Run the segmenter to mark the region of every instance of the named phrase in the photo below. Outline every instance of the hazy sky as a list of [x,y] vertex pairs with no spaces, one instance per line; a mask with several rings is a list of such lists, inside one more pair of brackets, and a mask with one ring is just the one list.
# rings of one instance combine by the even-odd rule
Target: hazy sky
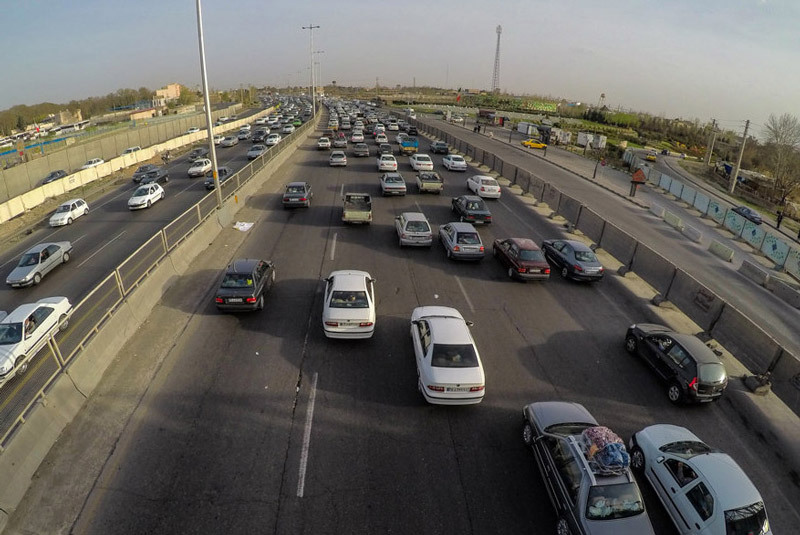
[[[309,83],[309,32],[300,28],[314,23],[314,50],[325,50],[318,56],[324,82],[363,86],[410,84],[489,89],[491,85],[498,25],[502,25],[500,83],[503,90],[596,103],[603,92],[609,105],[673,117],[718,119],[723,127],[739,129],[750,118],[757,133],[770,113],[800,115],[800,3],[796,0],[565,0],[459,0],[327,1],[203,0],[203,13],[209,82],[212,88],[238,88],[240,84],[279,85]],[[193,87],[200,84],[195,0],[3,0],[0,49],[5,51],[0,86],[0,109],[45,101],[58,102],[108,93],[122,87],[159,87],[174,81]]]

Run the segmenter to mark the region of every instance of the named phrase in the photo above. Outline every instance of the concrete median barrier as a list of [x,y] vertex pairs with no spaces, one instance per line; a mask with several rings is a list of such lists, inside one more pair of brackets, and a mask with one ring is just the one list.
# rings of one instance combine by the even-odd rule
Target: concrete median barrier
[[800,280],[800,249],[795,248],[791,248],[787,254],[784,263],[783,267],[786,272],[793,277],[798,280]]
[[786,240],[778,237],[771,233],[767,233],[759,250],[777,266],[782,267],[786,264],[791,248]]
[[685,202],[691,206],[693,205],[697,192],[694,188],[684,185],[680,195],[680,199]]
[[562,216],[566,220],[572,223],[577,223],[583,205],[577,200],[571,197],[561,194],[557,212],[557,214]]
[[663,174],[662,173],[659,181],[658,186],[666,192],[670,191],[670,187],[672,182],[672,178],[670,176]]
[[781,348],[776,341],[757,325],[745,314],[731,305],[727,303],[722,310],[719,318],[711,330],[711,334],[724,348],[732,353],[753,374],[763,373],[769,369],[779,355]]
[[669,289],[676,272],[676,267],[664,257],[646,245],[639,243],[635,250],[630,267],[631,271],[634,272],[651,286],[659,293],[665,296]]
[[637,241],[629,234],[613,224],[606,221],[601,239],[598,245],[609,253],[627,268],[630,266],[637,246]]
[[732,262],[734,255],[734,250],[731,248],[716,240],[712,240],[711,244],[709,246],[709,251],[716,256],[728,262]]
[[664,297],[706,331],[709,331],[714,324],[719,318],[725,303],[721,298],[698,281],[684,270],[677,269],[669,289]]
[[545,203],[553,212],[557,211],[560,201],[561,193],[554,185],[550,183],[546,183],[543,193],[542,192],[541,202]]
[[709,201],[708,208],[706,215],[718,224],[722,225],[725,219],[725,214],[727,210],[721,203],[720,201],[714,200],[713,199]]
[[691,240],[697,243],[700,243],[702,239],[702,233],[697,229],[693,227],[685,224],[681,230],[682,234]]
[[700,192],[697,192],[694,201],[693,206],[700,212],[702,216],[706,216],[709,206],[710,198],[706,195]]
[[680,217],[670,212],[665,211],[663,218],[665,222],[674,228],[680,231],[682,230],[684,225]]
[[531,181],[531,175],[527,170],[519,169],[517,173],[517,185],[526,193],[530,193]]
[[738,271],[744,276],[762,286],[766,286],[770,278],[770,271],[758,264],[745,259],[743,259]]
[[575,227],[596,244],[600,243],[606,221],[594,211],[584,206],[581,210]]
[[658,204],[654,203],[652,203],[650,207],[650,212],[657,216],[657,217],[662,218],[664,217],[665,209],[664,207]]
[[745,219],[741,216],[731,210],[728,210],[725,215],[723,222],[723,226],[732,232],[736,237],[740,236],[744,227]]
[[773,292],[778,297],[795,308],[800,308],[800,292],[788,283],[775,277],[770,277],[766,284],[767,288]]
[[[771,374],[772,388],[776,395],[782,399],[796,414],[800,414],[800,356],[791,353],[784,348]],[[800,449],[796,448],[798,457],[800,457]],[[800,466],[799,462],[796,466]]]
[[669,193],[677,199],[681,199],[681,195],[684,185],[682,182],[673,179],[670,184]]
[[547,183],[540,178],[532,175],[530,175],[530,183],[528,191],[534,198],[541,202],[543,199],[544,193]]

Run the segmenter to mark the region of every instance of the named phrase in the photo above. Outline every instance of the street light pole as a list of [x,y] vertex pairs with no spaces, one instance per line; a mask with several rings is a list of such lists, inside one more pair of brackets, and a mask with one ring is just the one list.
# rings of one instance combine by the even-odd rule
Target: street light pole
[[202,23],[201,4],[201,0],[196,0],[197,20],[201,73],[202,89],[204,97],[205,112],[206,118],[209,148],[209,152],[212,160],[212,170],[218,209],[222,209],[222,198],[219,180],[216,154],[213,139],[213,126],[211,112],[210,98],[207,79],[207,73],[205,59]]
[[[324,90],[324,83],[322,83],[321,68],[321,62],[319,56],[315,64],[317,65],[316,78],[316,83],[322,85],[322,89]],[[313,53],[318,56],[326,51],[323,50],[318,50]]]
[[310,36],[310,46],[309,50],[310,54],[310,66],[311,76],[310,85],[312,100],[312,111],[314,116],[316,116],[316,103],[314,81],[313,49],[313,30],[321,27],[318,25],[309,24],[309,26],[302,27],[302,29],[308,29]]

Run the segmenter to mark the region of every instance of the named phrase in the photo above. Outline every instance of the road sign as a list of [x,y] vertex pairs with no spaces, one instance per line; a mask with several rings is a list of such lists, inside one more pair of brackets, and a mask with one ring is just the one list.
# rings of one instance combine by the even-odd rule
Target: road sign
[[646,181],[646,177],[644,173],[641,169],[637,169],[634,173],[632,177],[632,182],[639,183],[645,183]]

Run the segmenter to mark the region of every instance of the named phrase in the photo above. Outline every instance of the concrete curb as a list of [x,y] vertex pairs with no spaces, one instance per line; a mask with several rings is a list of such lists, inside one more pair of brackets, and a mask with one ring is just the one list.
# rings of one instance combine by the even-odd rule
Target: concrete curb
[[727,262],[732,262],[734,255],[734,250],[720,242],[713,239],[709,246],[708,250],[713,254],[718,257]]

